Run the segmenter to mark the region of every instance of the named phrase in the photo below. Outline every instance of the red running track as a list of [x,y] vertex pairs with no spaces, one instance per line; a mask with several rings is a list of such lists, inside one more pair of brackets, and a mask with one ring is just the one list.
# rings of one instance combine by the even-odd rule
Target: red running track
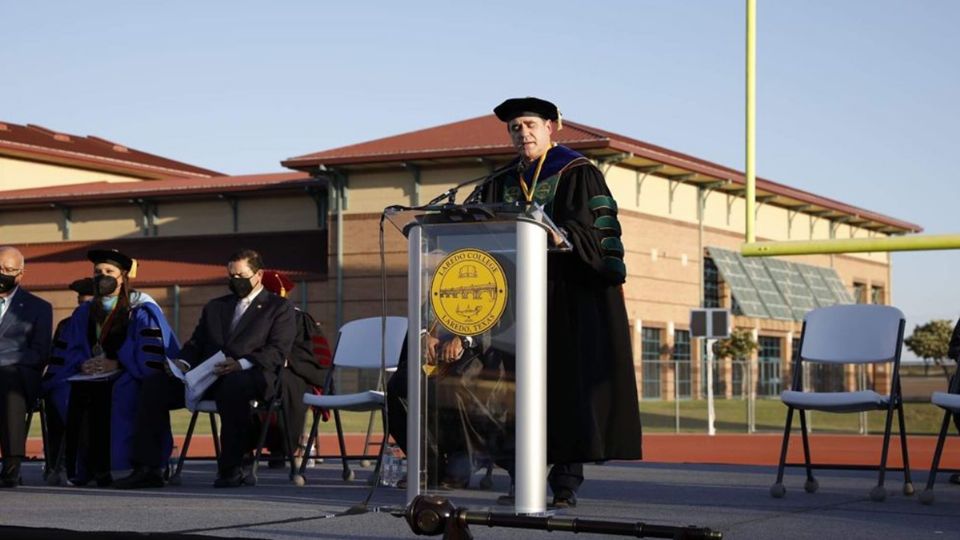
[[[778,463],[781,441],[781,434],[726,434],[711,436],[703,434],[657,434],[643,436],[644,462],[751,465],[774,466]],[[813,460],[818,463],[841,464],[879,464],[882,436],[876,436],[814,434],[810,437]],[[908,446],[912,470],[921,471],[930,468],[937,438],[932,436],[909,436]],[[942,469],[960,469],[960,443],[952,437],[947,440],[941,462]],[[197,435],[192,440],[188,455],[196,457],[210,457],[214,455],[212,441],[210,435]],[[788,461],[792,463],[802,462],[802,443],[799,434],[791,436]],[[902,467],[899,439],[895,436],[891,440],[888,463],[892,467]],[[321,453],[325,455],[338,455],[336,436],[321,435]],[[364,436],[360,434],[347,434],[347,449],[349,454],[359,454],[362,450]],[[35,458],[43,455],[41,439],[33,438],[28,441],[27,454]],[[177,444],[182,446],[182,437],[177,437]]]

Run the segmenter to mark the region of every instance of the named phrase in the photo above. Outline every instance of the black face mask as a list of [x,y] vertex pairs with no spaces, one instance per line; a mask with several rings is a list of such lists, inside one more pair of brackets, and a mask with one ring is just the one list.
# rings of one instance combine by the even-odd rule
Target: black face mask
[[16,276],[11,276],[4,274],[0,274],[0,293],[4,293],[9,291],[13,289],[16,285]]
[[245,298],[254,290],[250,280],[252,278],[230,277],[228,286],[231,292],[239,298]]
[[102,297],[112,294],[118,288],[118,282],[115,277],[103,274],[94,277],[94,292],[95,296]]

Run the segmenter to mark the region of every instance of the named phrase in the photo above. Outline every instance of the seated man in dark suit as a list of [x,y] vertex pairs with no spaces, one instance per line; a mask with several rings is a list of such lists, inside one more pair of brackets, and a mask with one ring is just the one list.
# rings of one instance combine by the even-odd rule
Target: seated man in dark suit
[[[296,332],[294,309],[290,302],[263,288],[263,263],[259,253],[246,249],[232,255],[226,267],[232,294],[211,300],[205,307],[191,338],[182,347],[179,362],[184,370],[195,367],[222,350],[225,357],[214,369],[217,379],[204,395],[204,399],[215,399],[221,419],[221,450],[215,487],[236,487],[244,484],[242,461],[253,437],[250,400],[268,400],[274,391],[277,375],[291,349]],[[161,467],[168,462],[172,444],[169,410],[185,407],[183,382],[169,374],[159,374],[143,381],[133,453],[134,472],[115,482],[113,487],[126,489],[163,486]]]
[[3,466],[0,472],[0,487],[11,488],[20,485],[20,464],[25,455],[26,435],[26,414],[39,395],[42,368],[49,354],[52,326],[52,308],[50,304],[19,287],[24,271],[24,259],[20,251],[12,247],[0,247],[0,450],[3,456]]

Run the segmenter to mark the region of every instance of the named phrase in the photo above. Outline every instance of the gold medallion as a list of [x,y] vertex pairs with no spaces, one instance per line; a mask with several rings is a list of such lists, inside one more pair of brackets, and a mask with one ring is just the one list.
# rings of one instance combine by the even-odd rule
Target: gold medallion
[[473,336],[485,332],[499,321],[505,310],[507,299],[507,282],[503,269],[496,259],[486,252],[475,249],[463,249],[451,253],[441,261],[433,277],[431,288],[431,302],[438,321],[449,331],[459,336]]

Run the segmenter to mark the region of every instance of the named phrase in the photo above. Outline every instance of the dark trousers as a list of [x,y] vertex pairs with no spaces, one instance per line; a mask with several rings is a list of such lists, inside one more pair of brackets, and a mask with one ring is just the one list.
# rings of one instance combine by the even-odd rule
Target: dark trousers
[[44,410],[47,433],[47,439],[45,445],[45,453],[46,463],[48,470],[59,469],[64,465],[60,455],[64,445],[62,444],[65,436],[65,419],[61,418],[60,414],[53,399],[49,396],[44,398]]
[[[11,458],[23,459],[25,455],[26,435],[26,417],[29,407],[35,400],[36,390],[31,382],[33,378],[27,370],[34,371],[29,368],[14,366],[1,366],[0,371],[0,451],[5,461]],[[35,377],[39,382],[39,374]]]
[[[284,423],[287,430],[287,446],[294,454],[300,444],[300,439],[304,429],[307,413],[309,407],[303,402],[303,395],[313,389],[311,385],[288,368],[284,368],[280,372],[281,397],[284,413]],[[271,457],[282,455],[282,444],[280,440],[279,422],[271,430],[266,446],[270,449]]]
[[66,469],[68,477],[80,481],[87,480],[110,473],[111,468],[110,455],[111,444],[110,421],[111,416],[113,380],[107,381],[85,382],[72,383],[66,423]]
[[551,469],[548,475],[548,482],[552,491],[556,496],[559,492],[568,490],[575,493],[583,482],[584,480],[582,463],[567,463],[565,464],[554,464]]
[[[221,418],[221,451],[218,465],[221,472],[227,472],[241,466],[244,453],[248,451],[255,436],[251,414],[250,401],[267,399],[266,390],[267,386],[262,372],[256,368],[234,372],[219,378],[204,395],[204,399],[216,400],[218,413]],[[166,464],[169,457],[162,451],[164,439],[170,431],[169,410],[184,408],[184,387],[181,381],[162,373],[143,379],[133,446],[133,461],[135,465],[159,468]]]

